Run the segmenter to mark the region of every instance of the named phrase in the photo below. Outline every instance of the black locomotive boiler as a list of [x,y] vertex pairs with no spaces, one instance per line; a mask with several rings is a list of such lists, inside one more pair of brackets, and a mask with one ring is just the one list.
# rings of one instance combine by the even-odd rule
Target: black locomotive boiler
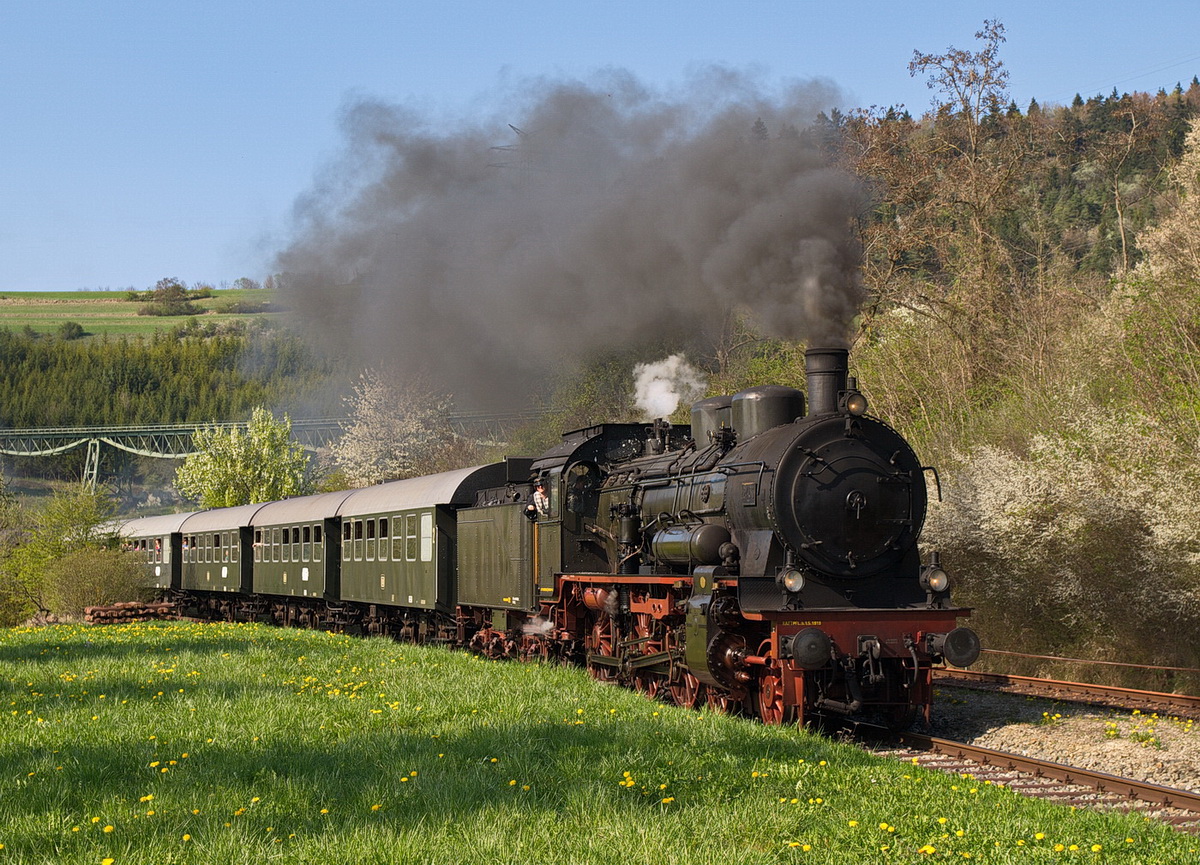
[[[151,577],[200,614],[359,630],[457,644],[492,657],[555,658],[584,663],[594,677],[629,685],[687,706],[747,709],[772,724],[827,715],[875,716],[902,727],[930,709],[932,666],[944,659],[961,668],[978,658],[979,639],[956,621],[970,611],[951,605],[948,579],[935,554],[923,563],[917,544],[927,508],[926,469],[900,434],[867,412],[867,401],[849,376],[845,349],[807,351],[807,399],[798,389],[765,386],[695,404],[690,425],[605,424],[568,433],[544,455],[342,493],[188,515],[181,522],[154,518],[128,523],[124,532],[146,557]],[[200,550],[222,543],[228,548],[198,553],[201,559],[239,563],[238,578],[215,585],[209,564],[188,564]],[[190,522],[205,525],[202,535],[189,536]],[[548,494],[535,502],[536,481]]]

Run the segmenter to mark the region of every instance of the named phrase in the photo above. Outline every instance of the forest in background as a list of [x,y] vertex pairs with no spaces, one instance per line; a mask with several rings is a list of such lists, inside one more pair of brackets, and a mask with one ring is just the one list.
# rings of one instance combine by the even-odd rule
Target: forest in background
[[[1191,505],[1200,495],[1196,455],[1200,437],[1200,206],[1200,79],[1156,91],[1077,97],[1068,105],[1017,104],[1008,94],[1001,24],[986,21],[973,49],[914,55],[909,72],[929,81],[935,104],[917,117],[901,106],[823,115],[812,129],[770,128],[761,122],[746,132],[746,150],[793,146],[798,135],[860,178],[872,195],[859,221],[867,298],[852,338],[851,365],[877,414],[899,429],[940,473],[943,502],[932,504],[924,541],[939,548],[957,583],[957,601],[977,607],[975,623],[988,646],[1200,667],[1200,533]],[[361,370],[343,370],[280,328],[213,334],[177,327],[147,339],[72,341],[0,330],[0,424],[39,426],[239,419],[259,404],[306,417],[317,392],[323,409],[334,408]],[[803,385],[803,345],[763,338],[749,315],[734,309],[689,343],[619,348],[564,365],[533,403],[548,413],[511,442],[506,452],[537,452],[566,430],[603,420],[637,420],[630,396],[634,365],[680,350],[708,375],[708,393],[730,393],[761,382]]]

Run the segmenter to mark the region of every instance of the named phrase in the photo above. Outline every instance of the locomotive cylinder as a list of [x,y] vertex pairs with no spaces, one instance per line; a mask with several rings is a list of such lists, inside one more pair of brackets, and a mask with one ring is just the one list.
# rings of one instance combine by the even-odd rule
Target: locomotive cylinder
[[713,524],[704,524],[697,526],[673,526],[662,530],[653,535],[652,548],[656,560],[660,563],[675,565],[713,565],[720,564],[722,560],[720,553],[721,547],[730,541],[731,537],[729,532],[725,527]]

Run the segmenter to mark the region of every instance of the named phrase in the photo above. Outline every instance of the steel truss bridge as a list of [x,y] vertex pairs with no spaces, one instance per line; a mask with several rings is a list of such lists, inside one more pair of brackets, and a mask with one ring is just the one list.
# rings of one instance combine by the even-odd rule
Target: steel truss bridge
[[[94,490],[98,481],[101,448],[106,445],[112,448],[145,457],[172,459],[182,459],[194,453],[193,437],[198,430],[215,428],[224,431],[248,428],[244,421],[199,424],[45,428],[20,430],[0,430],[0,454],[18,457],[51,456],[86,447],[83,482]],[[542,412],[528,411],[502,414],[473,412],[451,414],[448,419],[451,427],[457,434],[493,442],[503,442],[516,429],[544,416]],[[308,450],[314,451],[327,446],[340,436],[347,421],[344,417],[291,420],[292,439]]]

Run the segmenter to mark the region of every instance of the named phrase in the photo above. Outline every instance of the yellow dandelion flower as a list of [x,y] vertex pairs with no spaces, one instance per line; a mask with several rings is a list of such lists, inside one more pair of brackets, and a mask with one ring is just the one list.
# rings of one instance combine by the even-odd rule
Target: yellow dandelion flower
[[183,841],[187,842],[192,840],[192,836],[189,834],[185,834],[181,837]]
[[936,848],[933,845],[927,844],[919,848],[918,852],[927,855],[931,855],[936,852]]
[[378,803],[371,805],[371,810],[373,811],[377,811],[381,809],[382,805]]
[[110,857],[102,860],[101,865],[112,865],[116,860]]
[[1034,836],[1035,840],[1044,840],[1045,836],[1043,832],[1037,832]]
[[511,779],[509,782],[509,786],[515,786],[517,782],[516,781],[515,779]]
[[1092,852],[1101,852],[1103,848],[1101,844],[1093,844],[1090,848]]
[[329,813],[330,813],[328,808],[323,808],[320,810],[320,814],[325,815]]
[[849,820],[847,824],[851,827],[856,827],[859,825],[859,821],[855,820]]
[[151,793],[147,795],[143,796],[138,801],[143,803],[152,801],[154,797]]
[[111,833],[115,831],[115,827],[110,824],[103,827],[103,833]]

